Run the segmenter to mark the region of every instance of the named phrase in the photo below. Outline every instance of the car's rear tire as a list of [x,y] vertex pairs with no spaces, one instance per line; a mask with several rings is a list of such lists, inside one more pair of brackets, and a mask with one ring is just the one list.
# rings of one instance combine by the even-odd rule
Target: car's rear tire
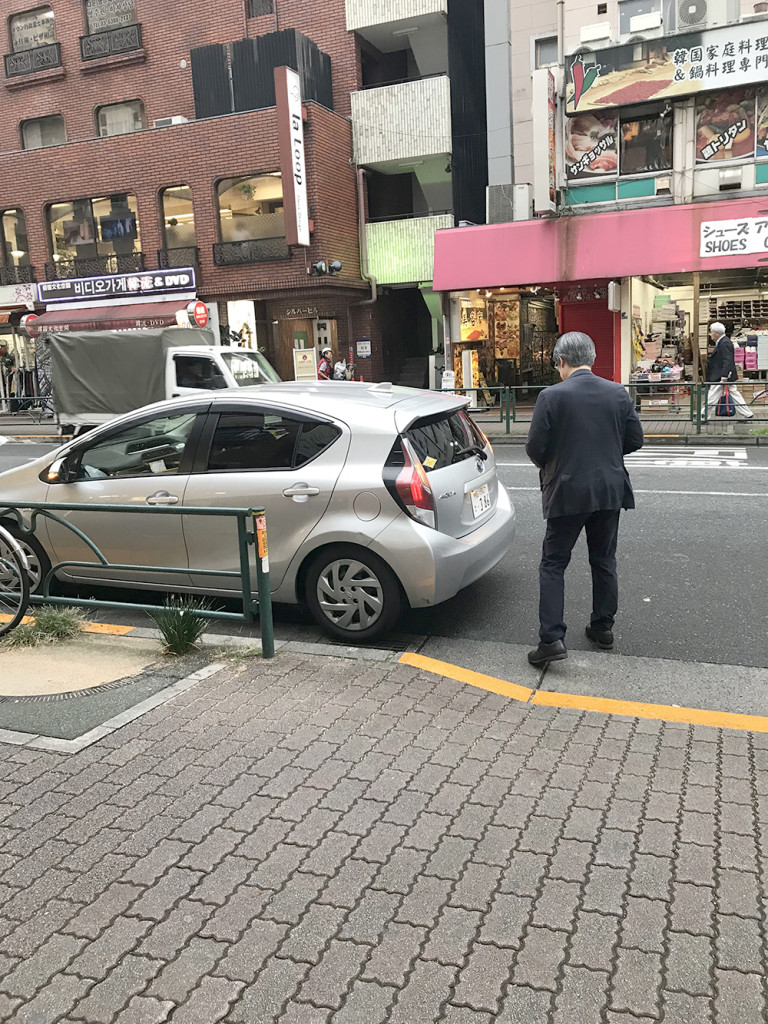
[[395,574],[380,557],[366,549],[350,545],[339,544],[327,547],[314,556],[308,565],[304,578],[304,595],[310,611],[318,625],[329,635],[353,644],[373,640],[392,630],[397,622],[403,603],[401,588]]
[[43,546],[34,534],[27,534],[22,531],[15,524],[3,520],[2,525],[16,540],[22,549],[27,559],[28,565],[29,591],[33,595],[41,591],[43,582],[51,569],[51,562]]

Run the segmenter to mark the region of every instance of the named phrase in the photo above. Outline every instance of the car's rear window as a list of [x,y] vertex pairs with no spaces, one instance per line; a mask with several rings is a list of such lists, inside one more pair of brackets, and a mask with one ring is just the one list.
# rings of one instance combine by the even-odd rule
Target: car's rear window
[[474,446],[484,447],[485,442],[469,416],[463,409],[448,414],[442,413],[415,421],[408,430],[405,435],[411,443],[416,454],[428,473],[451,465],[461,457],[459,453]]

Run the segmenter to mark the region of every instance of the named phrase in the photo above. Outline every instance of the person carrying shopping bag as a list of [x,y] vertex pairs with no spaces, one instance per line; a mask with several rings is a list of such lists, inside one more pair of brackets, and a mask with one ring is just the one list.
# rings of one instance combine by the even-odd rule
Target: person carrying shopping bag
[[735,384],[739,380],[736,368],[733,342],[727,334],[725,326],[718,321],[710,326],[710,339],[716,345],[708,360],[707,369],[707,381],[709,385],[707,392],[707,420],[716,413],[718,404],[727,390],[729,404],[733,403],[736,413],[746,419],[750,419],[754,416]]

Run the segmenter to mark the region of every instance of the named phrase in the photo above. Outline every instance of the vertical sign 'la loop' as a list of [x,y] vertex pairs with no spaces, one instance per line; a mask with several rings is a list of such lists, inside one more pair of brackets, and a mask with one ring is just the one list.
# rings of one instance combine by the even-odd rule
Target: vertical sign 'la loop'
[[287,66],[274,69],[278,126],[278,137],[284,201],[286,238],[288,245],[310,246],[310,239],[306,165],[303,130],[301,80],[297,72]]

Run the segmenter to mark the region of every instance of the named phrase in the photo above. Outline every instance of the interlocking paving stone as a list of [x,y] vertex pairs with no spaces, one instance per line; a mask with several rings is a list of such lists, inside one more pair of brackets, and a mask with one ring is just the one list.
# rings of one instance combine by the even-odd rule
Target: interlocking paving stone
[[768,860],[761,849],[768,826],[768,738],[516,704],[409,668],[283,652],[277,660],[228,669],[75,756],[10,748],[0,770],[0,1019],[63,1024],[562,1024],[765,1024],[766,949],[762,928]]

